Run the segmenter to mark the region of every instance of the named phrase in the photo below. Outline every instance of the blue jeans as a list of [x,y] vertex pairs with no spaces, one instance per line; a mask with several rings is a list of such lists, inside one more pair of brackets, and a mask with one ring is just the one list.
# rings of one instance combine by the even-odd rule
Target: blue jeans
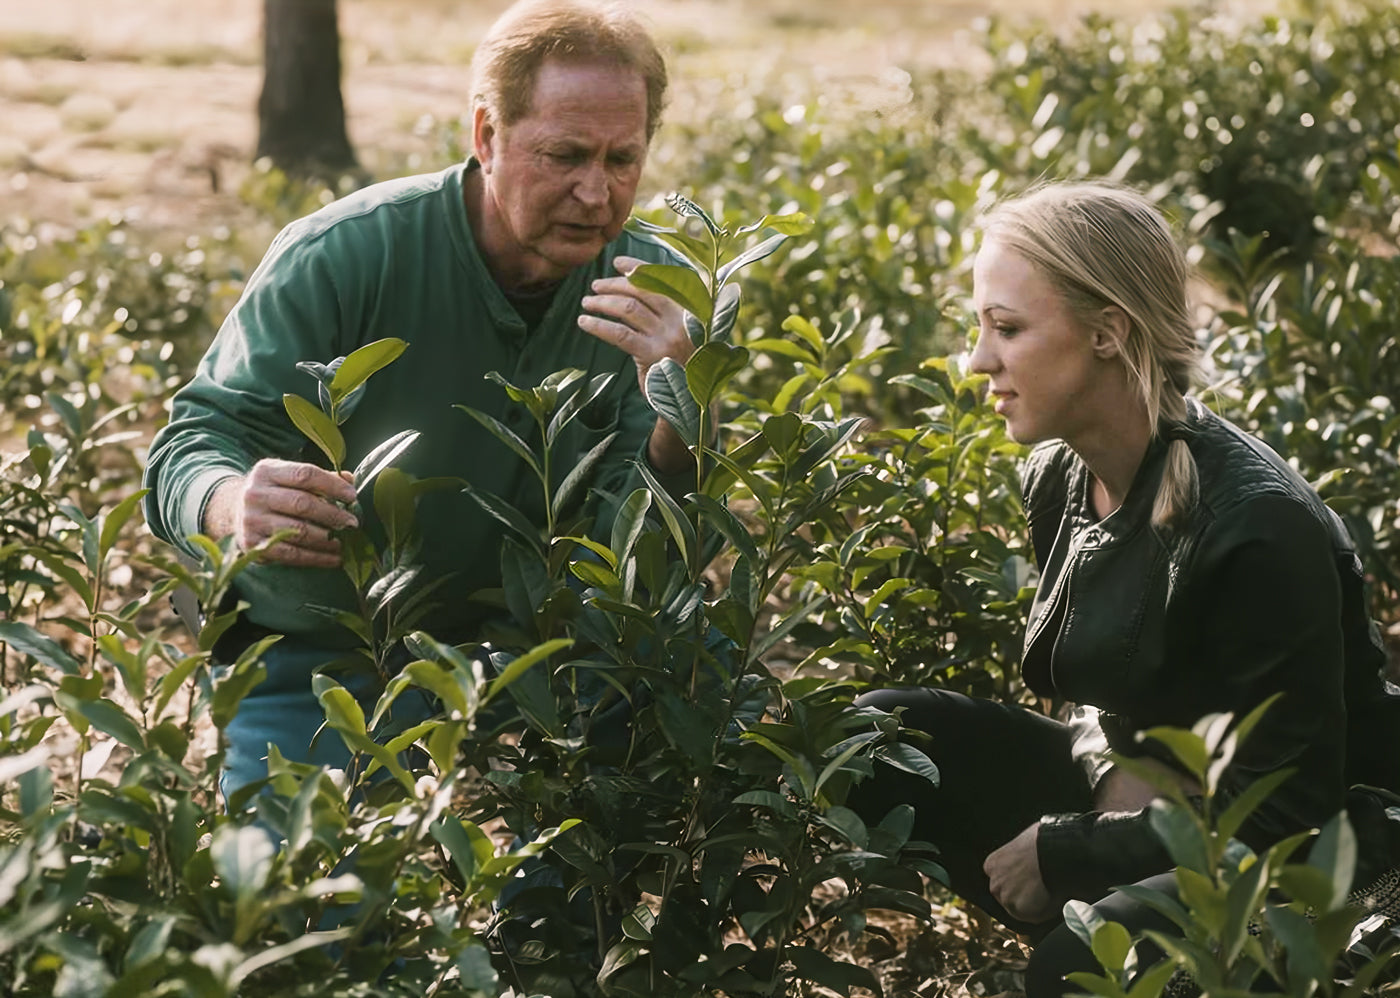
[[[345,769],[353,756],[338,733],[323,726],[324,712],[312,689],[312,672],[339,659],[343,653],[310,644],[291,637],[284,637],[263,654],[268,676],[245,696],[235,717],[226,728],[227,752],[219,784],[226,801],[238,789],[267,777],[268,744],[274,745],[288,761]],[[408,688],[399,697],[373,737],[405,729],[430,718],[440,707],[423,690]],[[383,688],[377,676],[357,673],[333,676],[355,696],[368,720]]]

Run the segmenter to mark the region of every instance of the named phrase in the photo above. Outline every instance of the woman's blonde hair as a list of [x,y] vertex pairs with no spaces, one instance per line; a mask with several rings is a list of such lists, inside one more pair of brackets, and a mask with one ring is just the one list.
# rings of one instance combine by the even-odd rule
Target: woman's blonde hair
[[1187,301],[1188,264],[1165,218],[1148,199],[1129,189],[1106,182],[1047,183],[996,205],[982,222],[983,232],[1027,259],[1047,276],[1088,329],[1102,324],[1104,307],[1116,306],[1129,318],[1129,332],[1119,351],[1147,412],[1154,434],[1169,439],[1166,469],[1154,503],[1152,523],[1167,526],[1194,506],[1198,489],[1197,470],[1187,442],[1175,430],[1186,416],[1185,396],[1195,374],[1200,354]]
[[589,0],[522,0],[508,9],[492,26],[472,57],[473,107],[484,107],[491,121],[498,127],[509,126],[529,114],[539,69],[550,58],[571,62],[613,64],[637,71],[644,80],[647,96],[647,138],[651,138],[660,124],[668,82],[664,57],[641,19],[623,4],[593,2]]

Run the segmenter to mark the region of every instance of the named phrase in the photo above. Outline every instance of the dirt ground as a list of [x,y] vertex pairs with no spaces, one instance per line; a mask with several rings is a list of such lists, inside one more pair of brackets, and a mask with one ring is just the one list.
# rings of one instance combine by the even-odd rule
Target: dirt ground
[[[176,235],[238,221],[238,190],[256,143],[255,105],[261,80],[261,4],[251,0],[8,0],[0,6],[0,224],[20,218],[70,225],[118,211],[139,224]],[[744,74],[803,74],[818,93],[831,89],[854,95],[852,114],[877,108],[893,71],[975,58],[976,48],[960,36],[980,17],[999,16],[1064,24],[1089,9],[1146,10],[1166,5],[1162,0],[767,0],[638,0],[671,53],[676,111],[682,113],[699,85]],[[456,119],[466,106],[472,45],[508,0],[339,0],[344,59],[343,86],[352,141],[371,175],[435,166],[428,123]]]

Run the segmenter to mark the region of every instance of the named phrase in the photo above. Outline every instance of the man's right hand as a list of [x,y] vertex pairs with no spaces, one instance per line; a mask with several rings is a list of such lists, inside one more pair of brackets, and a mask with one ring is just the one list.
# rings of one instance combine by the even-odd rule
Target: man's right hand
[[217,540],[232,534],[241,550],[250,550],[280,531],[291,530],[295,533],[266,549],[264,561],[297,566],[335,568],[341,564],[340,544],[332,532],[357,525],[357,517],[337,503],[352,504],[357,497],[348,472],[340,474],[306,463],[266,459],[259,461],[247,475],[226,480],[216,487],[205,510],[205,532]]

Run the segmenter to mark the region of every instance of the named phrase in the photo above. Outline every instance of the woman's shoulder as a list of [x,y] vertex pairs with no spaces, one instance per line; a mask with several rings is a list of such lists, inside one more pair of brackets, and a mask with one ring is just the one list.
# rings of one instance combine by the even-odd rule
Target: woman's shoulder
[[1021,483],[1023,506],[1029,511],[1051,502],[1061,504],[1068,488],[1068,482],[1079,459],[1067,444],[1059,439],[1038,444],[1032,450],[1022,466]]
[[1217,527],[1226,522],[1239,526],[1253,525],[1248,534],[1282,522],[1295,529],[1311,522],[1331,536],[1333,547],[1352,547],[1341,521],[1306,480],[1277,453],[1263,441],[1209,410],[1193,399],[1186,424],[1191,430],[1188,441],[1198,472],[1200,505],[1207,520]]

